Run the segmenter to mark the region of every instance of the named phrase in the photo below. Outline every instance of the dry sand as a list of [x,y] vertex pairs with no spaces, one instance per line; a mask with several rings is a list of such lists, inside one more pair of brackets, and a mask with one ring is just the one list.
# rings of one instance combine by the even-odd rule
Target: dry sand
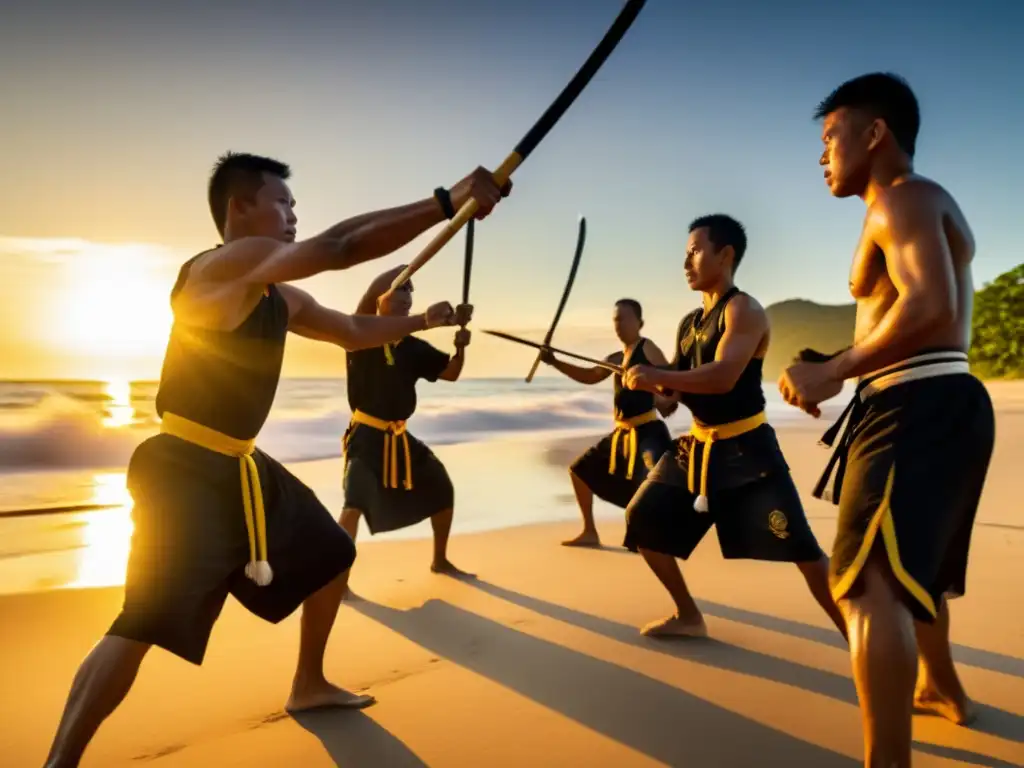
[[[684,570],[708,617],[711,640],[671,642],[642,639],[636,627],[669,611],[670,602],[638,557],[618,549],[623,527],[619,513],[602,516],[603,551],[566,549],[556,542],[576,532],[578,523],[556,523],[457,536],[452,542],[452,559],[482,578],[464,583],[428,573],[428,540],[362,542],[352,586],[363,599],[342,606],[328,652],[328,674],[337,684],[375,694],[379,704],[362,712],[325,712],[294,719],[282,713],[297,648],[298,614],[276,626],[265,625],[229,600],[201,669],[157,650],[146,660],[133,693],[100,731],[82,766],[342,766],[354,768],[422,766],[858,766],[862,752],[859,714],[844,644],[805,590],[797,569],[787,565],[721,560],[714,535],[708,537]],[[966,730],[929,716],[914,719],[915,766],[1024,766],[1024,521],[1020,501],[1024,488],[1024,387],[991,388],[1000,407],[996,456],[974,534],[967,597],[952,603],[953,636],[963,681],[982,709],[978,723]],[[0,597],[0,766],[41,766],[76,666],[118,611],[122,590],[105,587]],[[814,443],[824,424],[809,421],[780,434],[817,535],[827,548],[834,533],[834,509],[808,496],[827,454]],[[561,464],[572,454],[572,444],[546,457]]]

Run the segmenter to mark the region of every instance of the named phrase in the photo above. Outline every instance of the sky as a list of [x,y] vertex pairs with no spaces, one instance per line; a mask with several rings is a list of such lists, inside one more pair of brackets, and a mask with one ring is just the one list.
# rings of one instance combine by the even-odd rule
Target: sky
[[[0,35],[3,171],[0,207],[0,378],[157,377],[169,322],[168,294],[181,261],[218,241],[206,203],[207,174],[225,149],[272,155],[291,164],[301,238],[350,216],[427,197],[437,185],[451,185],[478,164],[496,168],[568,81],[621,9],[621,0],[552,1],[382,0],[368,2],[56,2],[36,0],[6,9]],[[797,296],[832,304],[848,302],[847,279],[864,203],[830,197],[818,166],[821,127],[811,118],[815,104],[846,78],[883,69],[906,76],[921,101],[922,123],[916,169],[949,188],[969,218],[979,244],[973,272],[979,286],[1021,261],[1024,146],[1021,142],[1024,3],[872,0],[855,3],[649,0],[637,21],[584,93],[514,176],[515,192],[477,227],[472,292],[476,328],[498,328],[540,339],[557,306],[572,256],[579,214],[587,216],[588,243],[555,343],[588,354],[606,354],[617,347],[610,321],[614,300],[629,295],[645,305],[646,334],[667,350],[679,318],[698,303],[681,275],[688,221],[705,212],[727,212],[746,224],[750,243],[737,283],[765,304]],[[375,274],[412,258],[430,237],[376,262],[302,281],[322,303],[350,311]],[[461,296],[462,233],[416,275],[418,306]],[[532,362],[532,351],[476,334],[468,353],[466,376],[521,375]],[[290,341],[286,376],[335,375],[344,369],[342,352]],[[447,348],[451,331],[433,331],[427,338]]]

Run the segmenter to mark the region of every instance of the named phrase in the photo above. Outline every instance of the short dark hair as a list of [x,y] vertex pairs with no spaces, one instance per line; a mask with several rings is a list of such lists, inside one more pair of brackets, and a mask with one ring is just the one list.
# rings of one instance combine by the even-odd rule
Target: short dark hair
[[643,320],[642,311],[642,306],[637,300],[630,298],[621,298],[615,302],[615,306],[627,306],[633,311],[638,320]]
[[229,151],[219,157],[214,167],[209,181],[208,196],[211,213],[219,233],[223,236],[225,231],[228,202],[231,196],[253,201],[256,194],[264,184],[264,173],[286,180],[290,177],[291,171],[288,165],[268,157],[245,153],[236,153]]
[[689,232],[704,228],[708,228],[708,238],[718,251],[727,246],[732,246],[735,253],[732,266],[734,274],[745,254],[747,243],[747,237],[743,225],[735,219],[725,214],[717,213],[702,216],[695,219],[689,225]]
[[837,88],[817,106],[814,115],[815,119],[821,119],[838,109],[845,107],[861,110],[876,118],[883,119],[898,145],[909,157],[913,157],[916,150],[916,142],[920,127],[920,114],[918,100],[906,80],[893,73],[877,72],[863,75],[847,81]]

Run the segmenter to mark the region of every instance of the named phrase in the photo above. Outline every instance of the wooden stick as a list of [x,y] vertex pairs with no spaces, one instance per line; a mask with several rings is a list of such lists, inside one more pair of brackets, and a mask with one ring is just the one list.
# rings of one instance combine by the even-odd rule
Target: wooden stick
[[624,371],[622,367],[604,360],[600,360],[581,355],[549,346],[500,331],[484,329],[483,332],[496,337],[535,348],[542,351],[546,350],[555,353],[581,360],[610,371],[610,372],[622,375]]

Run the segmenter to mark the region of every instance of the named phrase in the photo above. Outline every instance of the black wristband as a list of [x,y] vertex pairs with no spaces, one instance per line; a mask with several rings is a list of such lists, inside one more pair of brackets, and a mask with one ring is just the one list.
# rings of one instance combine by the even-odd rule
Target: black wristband
[[847,351],[851,347],[848,347],[831,354],[826,354],[810,348],[805,348],[798,353],[797,359],[801,362],[823,363],[831,360],[841,354]]
[[455,217],[456,212],[452,203],[449,191],[443,187],[439,187],[434,190],[434,196],[440,204],[443,212],[447,219],[451,220]]

